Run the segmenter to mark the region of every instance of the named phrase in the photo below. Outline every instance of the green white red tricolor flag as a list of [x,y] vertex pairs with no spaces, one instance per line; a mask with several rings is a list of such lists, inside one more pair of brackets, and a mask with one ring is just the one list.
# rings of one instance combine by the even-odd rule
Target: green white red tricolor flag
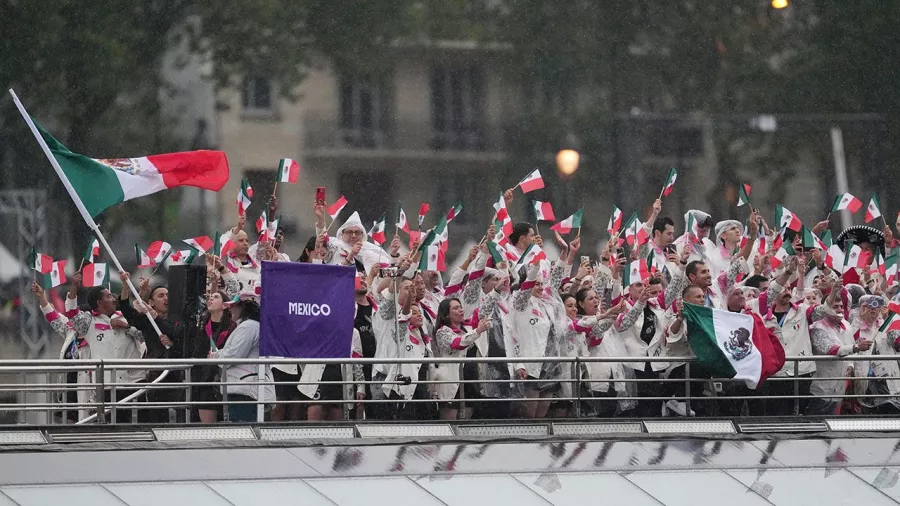
[[275,241],[275,237],[281,220],[281,215],[280,217],[273,220],[267,221],[264,230],[260,234],[259,241],[264,242],[271,242]]
[[861,201],[850,193],[843,193],[835,198],[831,211],[834,212],[845,210],[849,211],[850,213],[854,213],[858,211],[862,205]]
[[298,162],[289,158],[284,158],[280,160],[279,169],[278,182],[287,183],[297,183],[299,179],[300,167]]
[[246,177],[242,179],[240,188],[239,188],[236,201],[238,209],[239,215],[243,216],[251,204],[252,203],[253,191],[248,179]]
[[701,242],[700,235],[700,229],[698,220],[695,218],[694,213],[688,212],[688,220],[687,229],[691,242],[695,244]]
[[170,255],[169,260],[175,265],[184,265],[191,264],[195,260],[198,255],[199,251],[193,248],[189,248],[188,250],[181,250],[175,251]]
[[213,241],[207,236],[201,236],[184,240],[183,242],[187,244],[192,248],[198,250],[202,254],[213,249]]
[[156,241],[150,244],[146,253],[151,260],[156,264],[161,264],[171,251],[172,247],[169,243],[161,241]]
[[522,189],[523,193],[529,193],[536,190],[544,188],[544,182],[540,173],[538,169],[536,169],[527,176],[517,185]]
[[448,211],[446,215],[446,219],[448,223],[453,221],[457,217],[462,213],[463,206],[461,201],[457,201],[452,208]]
[[535,211],[536,221],[554,221],[555,218],[551,203],[547,202],[543,202],[535,200],[533,204]]
[[786,208],[780,205],[776,205],[776,222],[779,228],[787,228],[796,232],[800,231],[802,224],[801,220],[796,215]]
[[335,220],[341,211],[348,203],[347,199],[342,195],[339,199],[329,206],[327,207],[326,211],[332,220]]
[[533,243],[526,248],[526,249],[518,260],[516,266],[536,264],[547,258],[541,247]]
[[89,263],[84,266],[82,270],[82,280],[83,286],[88,287],[106,286],[110,281],[110,271],[107,263]]
[[421,229],[422,225],[427,214],[430,210],[430,205],[427,203],[421,203],[418,218],[418,228]]
[[626,243],[632,247],[644,245],[650,237],[644,228],[644,225],[638,217],[637,211],[636,213],[635,211],[624,227]]
[[57,287],[66,282],[65,270],[66,260],[61,260],[52,263],[48,272],[42,274],[42,280],[41,284],[44,289],[49,289]]
[[855,268],[866,269],[872,260],[871,255],[857,245],[853,245],[845,255],[844,262],[844,272],[848,268]]
[[378,221],[374,222],[372,229],[368,233],[368,237],[375,243],[379,245],[383,245],[386,241],[386,235],[385,231],[386,225],[386,220],[384,214]]
[[730,378],[744,381],[749,388],[755,389],[769,377],[779,371],[785,363],[784,349],[776,337],[766,329],[761,319],[748,314],[731,312],[684,303],[684,312],[688,338],[697,359],[713,377]]
[[265,208],[256,222],[256,228],[258,234],[262,234],[264,230],[266,230],[268,226],[268,220],[267,211]]
[[28,264],[36,271],[42,274],[48,274],[52,268],[53,260],[51,256],[37,253],[36,249],[32,246],[28,259]]
[[868,204],[865,216],[865,223],[868,223],[883,216],[880,210],[880,204],[876,194],[873,194]]
[[622,211],[618,207],[614,205],[612,213],[609,220],[607,230],[611,237],[617,234],[621,228],[623,216]]
[[500,227],[498,227],[498,231],[502,231],[502,232],[506,238],[513,232],[513,225],[507,209],[505,199],[501,193],[499,200],[494,205],[496,213],[496,220],[500,223]]
[[737,206],[740,207],[751,203],[750,198],[751,189],[751,185],[742,182],[739,186],[739,191],[738,202]]
[[677,179],[678,172],[676,168],[672,167],[674,168],[670,168],[662,193],[663,196],[667,196],[673,191],[674,185]]
[[123,202],[179,186],[192,186],[214,191],[220,190],[229,179],[229,169],[225,152],[202,150],[131,158],[95,159],[72,152],[36,123],[37,129],[91,217],[95,217],[108,208]]
[[410,230],[408,222],[407,217],[402,207],[402,203],[398,202],[398,216],[396,226],[399,229],[404,231],[409,234]]
[[552,226],[551,230],[557,231],[561,234],[566,234],[576,229],[580,229],[582,225],[583,214],[583,210],[579,209],[578,211],[569,217]]
[[137,243],[134,244],[137,266],[137,268],[147,268],[155,266],[154,261],[139,247]]
[[641,284],[650,279],[650,270],[648,267],[648,259],[639,259],[633,261],[629,264],[628,269],[623,272],[623,286],[627,287],[633,284]]
[[89,263],[93,262],[97,259],[99,259],[100,253],[100,249],[99,242],[96,238],[92,238],[92,240],[88,247],[86,251],[83,259],[85,263]]
[[886,282],[888,287],[892,286],[897,280],[898,268],[898,256],[900,256],[897,251],[893,251],[885,260],[885,276]]
[[777,269],[781,265],[788,260],[789,257],[795,254],[795,252],[790,242],[784,242],[781,246],[776,252],[770,259],[770,265],[772,269]]
[[213,255],[221,258],[226,256],[235,246],[230,234],[222,234],[217,231],[213,244],[214,248]]

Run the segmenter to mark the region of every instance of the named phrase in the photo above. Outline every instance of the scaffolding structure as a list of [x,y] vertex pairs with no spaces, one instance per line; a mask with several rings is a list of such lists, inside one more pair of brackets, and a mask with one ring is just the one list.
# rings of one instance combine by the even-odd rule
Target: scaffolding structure
[[[47,251],[47,228],[46,215],[47,195],[45,190],[34,189],[0,191],[0,217],[13,220],[15,233],[13,246],[16,257],[21,260],[28,258],[30,248],[34,247],[41,251]],[[27,359],[40,358],[50,343],[51,334],[37,305],[23,302],[18,306],[19,322],[19,339],[27,346]],[[16,280],[18,294],[23,300],[31,290],[31,277],[26,269]]]

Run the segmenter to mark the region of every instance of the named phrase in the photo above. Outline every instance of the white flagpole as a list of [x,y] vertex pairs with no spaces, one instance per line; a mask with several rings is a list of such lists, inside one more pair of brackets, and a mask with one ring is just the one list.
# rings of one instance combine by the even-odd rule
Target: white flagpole
[[[121,272],[125,271],[98,226],[84,205],[77,193],[48,146],[40,134],[32,119],[13,90],[9,89],[11,95],[17,108],[41,147],[70,196],[73,200],[78,210],[87,224],[96,235],[102,245],[108,252],[116,267]],[[139,294],[129,277],[126,282],[136,300],[141,301]],[[155,321],[148,311],[147,318],[158,335],[162,334]]]

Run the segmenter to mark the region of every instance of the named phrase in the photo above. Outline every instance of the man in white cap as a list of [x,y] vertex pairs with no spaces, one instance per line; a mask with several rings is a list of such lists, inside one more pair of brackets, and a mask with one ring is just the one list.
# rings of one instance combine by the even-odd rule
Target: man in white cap
[[709,255],[709,264],[714,277],[718,277],[721,273],[727,270],[731,262],[734,253],[740,243],[743,228],[740,222],[736,220],[725,220],[717,222],[714,229],[715,234],[716,248]]
[[[327,237],[324,264],[355,266],[360,264],[364,272],[368,273],[376,263],[391,264],[391,259],[383,249],[372,243],[367,242],[368,237],[358,213],[354,212],[337,231],[336,237]],[[326,232],[324,214],[324,206],[316,205],[315,212],[317,220],[316,227],[316,234],[321,235]]]
[[[714,222],[709,214],[699,210],[690,210],[684,214],[685,226],[685,233],[676,239],[674,243],[681,251],[687,244],[692,244],[693,250],[687,261],[689,262],[697,260],[708,263],[710,254],[715,250],[715,245],[710,238],[710,233],[713,228]],[[697,224],[697,228],[698,242],[693,242],[690,229],[691,221],[691,216]]]

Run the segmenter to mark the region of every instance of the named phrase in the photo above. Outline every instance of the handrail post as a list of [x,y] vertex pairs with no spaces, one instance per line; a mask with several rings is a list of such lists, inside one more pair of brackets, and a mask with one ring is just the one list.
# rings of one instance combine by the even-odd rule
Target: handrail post
[[690,368],[691,362],[689,359],[685,364],[685,408],[687,416],[691,416],[692,411],[691,406],[691,381]]
[[574,381],[573,386],[573,391],[575,399],[574,402],[574,410],[575,418],[580,418],[581,416],[580,391],[581,393],[580,357],[576,356],[572,365],[573,369],[573,377]]
[[[460,409],[457,415],[457,419],[466,419],[466,408],[465,383],[459,383]],[[465,381],[465,376],[464,372],[465,368],[465,362],[458,363],[459,371],[459,376],[462,381]]]
[[193,382],[192,381],[192,374],[191,376],[192,367],[190,366],[185,369],[185,381],[186,385],[185,398],[186,403],[185,410],[185,423],[189,424],[193,421],[191,420],[192,404],[191,406],[192,398],[191,394],[193,387],[189,384]]
[[96,393],[98,405],[97,422],[101,424],[106,424],[105,409],[105,391],[104,387],[105,381],[105,371],[104,362],[101,360],[97,367],[95,374],[96,389]]
[[794,363],[794,373],[793,384],[794,396],[793,415],[799,415],[800,401],[799,368],[799,361],[795,360]]

